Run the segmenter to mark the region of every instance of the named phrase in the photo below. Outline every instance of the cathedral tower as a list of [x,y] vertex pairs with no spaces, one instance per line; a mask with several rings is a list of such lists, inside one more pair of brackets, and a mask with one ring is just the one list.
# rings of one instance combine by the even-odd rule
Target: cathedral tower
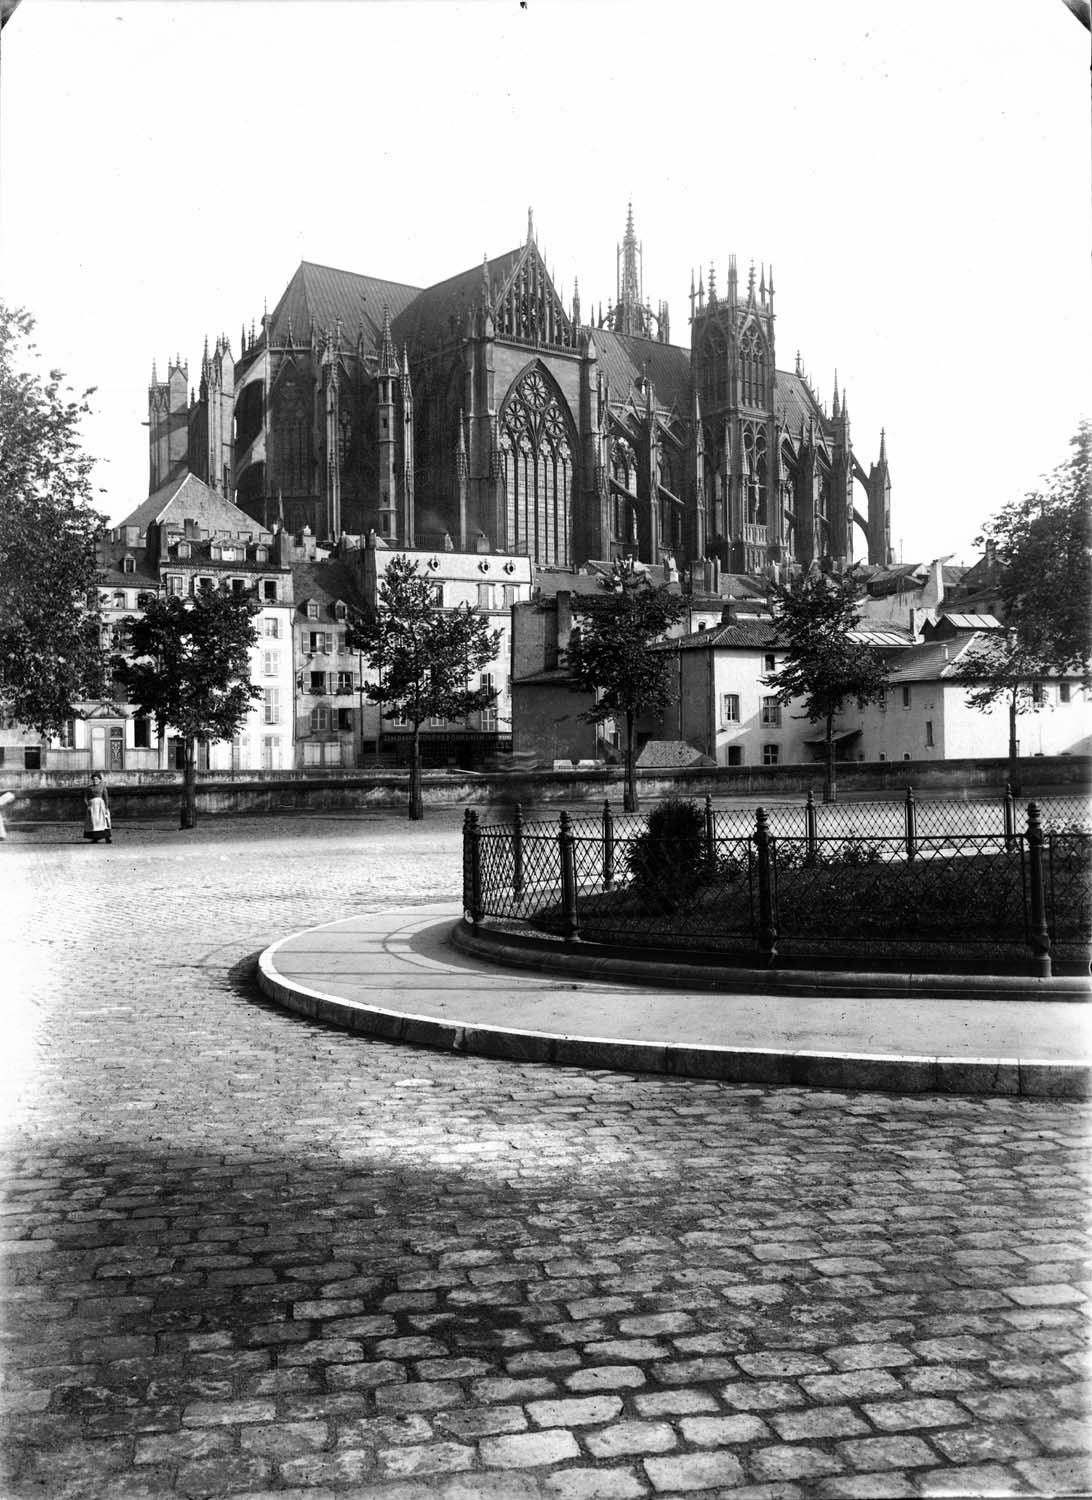
[[767,283],[764,267],[758,283],[752,262],[745,291],[740,292],[735,255],[730,256],[726,295],[718,297],[714,267],[710,267],[708,299],[702,281],[692,296],[692,365],[704,430],[704,455],[709,513],[709,547],[731,571],[761,573],[780,556],[783,541],[780,508],[776,501],[776,464],[777,460],[774,290],[772,272]]

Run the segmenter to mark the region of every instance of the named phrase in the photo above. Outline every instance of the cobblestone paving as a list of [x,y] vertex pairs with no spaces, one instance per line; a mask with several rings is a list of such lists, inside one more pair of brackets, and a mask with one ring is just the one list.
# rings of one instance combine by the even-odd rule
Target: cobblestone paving
[[433,814],[416,828],[391,815],[220,820],[184,835],[160,825],[120,830],[112,849],[86,847],[68,830],[20,828],[0,850],[5,979],[5,1497],[86,1500],[225,1496],[290,1500],[593,1500],[1087,1493],[1088,1485],[1086,1114],[1066,1101],[845,1095],[523,1066],[403,1049],[330,1031],[267,1006],[248,977],[255,952],[283,933],[359,911],[457,897],[458,814]]

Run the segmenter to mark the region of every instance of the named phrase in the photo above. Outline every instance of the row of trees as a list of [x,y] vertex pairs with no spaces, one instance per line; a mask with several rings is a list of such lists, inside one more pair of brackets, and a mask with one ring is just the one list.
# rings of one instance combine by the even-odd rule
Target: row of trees
[[[31,316],[0,305],[0,716],[53,736],[83,703],[117,684],[142,715],[154,718],[161,735],[171,728],[186,744],[182,827],[196,822],[196,744],[232,738],[261,692],[249,679],[257,600],[206,587],[193,600],[141,596],[142,616],[128,618],[122,649],[110,656],[102,649],[94,542],[105,521],[94,507],[90,459],[82,449],[78,430],[92,392],[72,393],[58,370],[36,375]],[[1016,763],[1016,716],[1029,701],[1032,681],[1052,673],[1087,673],[1092,654],[1092,536],[1092,425],[1081,423],[1070,458],[1036,491],[1001,508],[978,539],[995,553],[1006,629],[963,669],[970,701],[984,709],[1003,696],[1010,707],[1010,753]],[[420,728],[429,719],[459,720],[494,701],[495,689],[470,685],[495,657],[499,637],[469,605],[450,612],[435,609],[429,583],[409,560],[395,557],[386,570],[375,613],[353,612],[347,638],[376,676],[363,690],[385,715],[411,727],[413,744],[409,816],[422,817]],[[594,698],[586,719],[615,721],[623,731],[626,809],[637,810],[635,729],[641,716],[661,716],[674,696],[671,657],[662,640],[684,611],[685,602],[627,560],[602,579],[602,590],[573,603],[580,620],[568,657],[572,679]],[[784,645],[783,666],[765,680],[781,703],[801,702],[803,716],[824,728],[827,798],[834,797],[834,723],[848,702],[872,702],[887,689],[882,660],[849,637],[858,620],[856,579],[813,571],[769,590],[773,617]]]

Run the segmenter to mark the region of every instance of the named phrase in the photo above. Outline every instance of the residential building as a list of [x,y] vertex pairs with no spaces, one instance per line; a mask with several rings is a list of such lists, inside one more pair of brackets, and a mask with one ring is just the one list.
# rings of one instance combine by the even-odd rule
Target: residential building
[[[251,652],[251,681],[262,684],[263,695],[232,742],[198,746],[198,769],[216,771],[275,769],[292,765],[292,669],[290,643],[292,584],[286,536],[269,532],[194,475],[185,472],[162,486],[99,541],[99,594],[103,620],[103,645],[110,650],[122,640],[121,623],[126,616],[140,614],[140,595],[149,593],[191,598],[204,583],[257,595],[259,639]],[[6,769],[116,773],[177,769],[184,753],[175,733],[159,734],[154,721],[141,715],[116,692],[81,706],[60,735],[46,743],[18,728],[7,732],[3,761]]]
[[[846,710],[839,723],[843,730],[855,729],[862,759],[918,761],[1006,757],[1009,744],[1009,712],[1007,698],[1001,697],[985,711],[974,709],[967,701],[968,688],[959,678],[969,659],[989,641],[990,630],[955,628],[902,652],[889,670],[889,690],[883,702]],[[1050,676],[1028,685],[1032,705],[1017,716],[1018,753],[1022,756],[1053,755],[1087,755],[1092,753],[1092,700],[1077,675],[1070,677]]]

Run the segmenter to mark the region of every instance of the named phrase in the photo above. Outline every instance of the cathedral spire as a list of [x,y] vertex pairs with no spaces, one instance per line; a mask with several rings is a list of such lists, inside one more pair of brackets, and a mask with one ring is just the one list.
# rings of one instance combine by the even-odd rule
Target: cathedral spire
[[709,304],[711,308],[716,305],[717,299],[715,273],[715,266],[711,261],[710,266],[709,293]]
[[581,322],[581,306],[580,301],[578,277],[574,277],[574,286],[572,304],[572,319],[574,326],[579,326]]
[[398,374],[397,362],[395,358],[389,310],[389,306],[384,304],[383,322],[379,354],[379,374],[389,376]]
[[626,231],[621,245],[617,250],[617,306],[615,330],[626,335],[649,334],[648,323],[643,310],[642,260],[643,253],[637,241],[634,228],[632,200],[627,207]]
[[887,463],[885,435],[885,429],[881,428],[881,438],[878,463],[883,464]]
[[526,243],[529,245],[535,243],[535,238],[533,222],[533,206],[528,206],[527,236]]
[[837,370],[835,368],[834,377],[832,416],[836,419],[840,417],[840,410],[838,380]]

